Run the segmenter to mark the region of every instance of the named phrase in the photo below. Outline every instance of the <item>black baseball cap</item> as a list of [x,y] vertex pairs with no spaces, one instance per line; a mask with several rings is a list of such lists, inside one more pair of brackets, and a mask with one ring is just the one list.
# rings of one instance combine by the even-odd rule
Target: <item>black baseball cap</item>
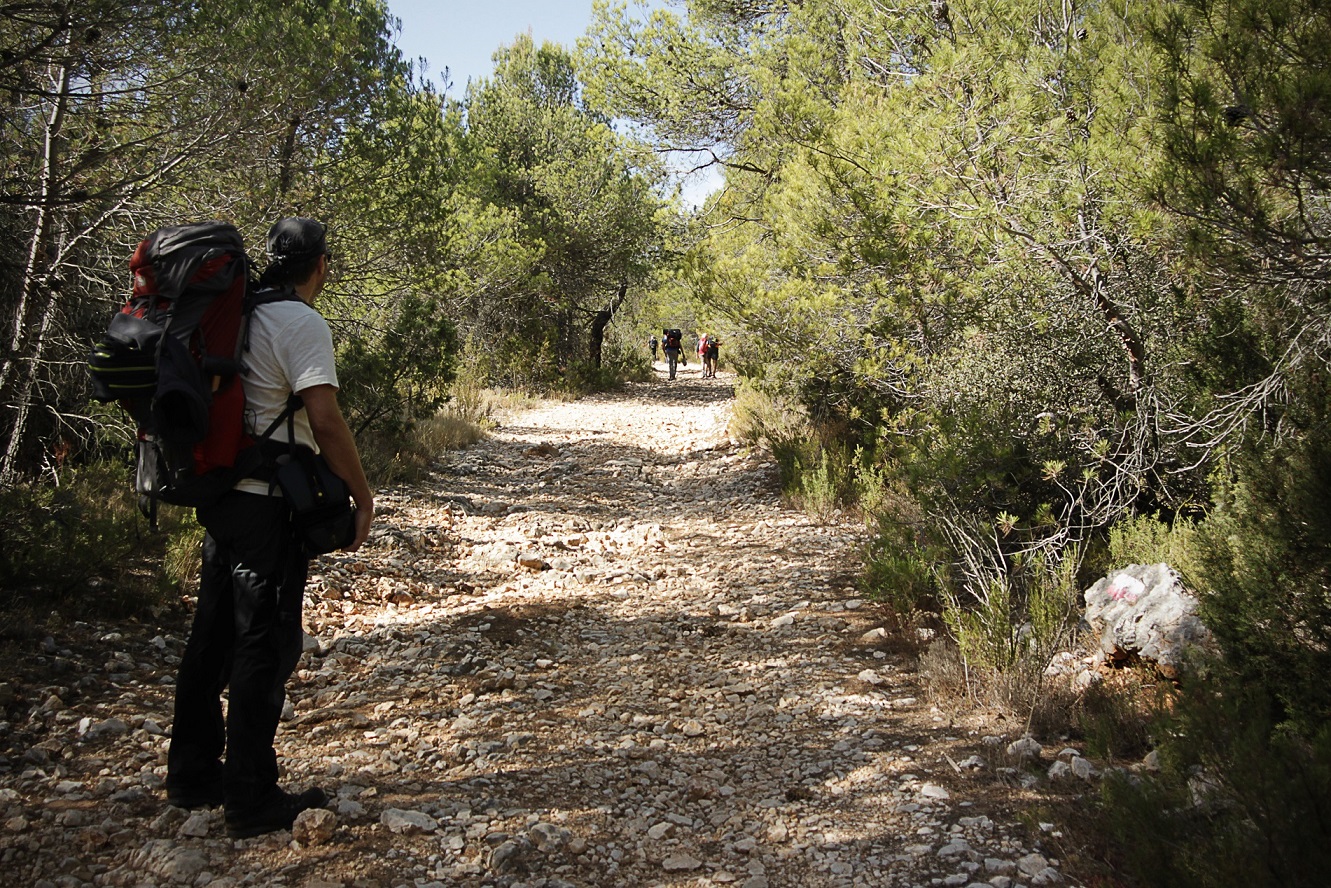
[[288,217],[276,222],[268,232],[266,252],[274,262],[291,261],[300,261],[314,258],[327,252],[326,239],[326,227],[317,220],[301,217]]

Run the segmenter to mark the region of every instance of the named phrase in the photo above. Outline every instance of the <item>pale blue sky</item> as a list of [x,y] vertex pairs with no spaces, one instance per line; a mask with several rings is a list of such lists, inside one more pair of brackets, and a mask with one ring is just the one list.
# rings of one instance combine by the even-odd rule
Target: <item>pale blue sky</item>
[[[413,61],[423,55],[428,62],[428,76],[439,86],[445,66],[452,84],[450,96],[462,98],[468,80],[491,76],[493,71],[492,54],[502,45],[511,44],[516,36],[529,30],[537,45],[548,40],[572,48],[591,22],[592,0],[409,0],[388,0],[389,11],[403,23],[396,42],[406,58]],[[705,196],[720,185],[719,171],[714,168],[683,181],[685,204],[698,206]],[[634,0],[628,0],[632,12],[640,17],[644,14]],[[668,0],[651,0],[649,5],[654,8],[670,5]],[[671,158],[673,163],[688,164],[685,158]]]
[[423,55],[429,62],[429,76],[438,84],[445,67],[449,68],[453,96],[461,98],[468,80],[488,76],[492,73],[491,57],[498,46],[511,44],[516,35],[530,31],[537,45],[548,40],[572,48],[591,22],[592,0],[417,0],[387,0],[391,13],[402,21],[402,30],[396,43],[409,61]]

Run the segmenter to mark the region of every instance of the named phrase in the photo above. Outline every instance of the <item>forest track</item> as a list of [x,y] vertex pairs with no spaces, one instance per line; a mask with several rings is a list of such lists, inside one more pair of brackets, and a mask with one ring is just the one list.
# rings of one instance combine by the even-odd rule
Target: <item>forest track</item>
[[73,623],[33,646],[0,688],[0,885],[421,886],[877,886],[1069,884],[1046,834],[1021,811],[1030,800],[998,777],[996,757],[1015,735],[981,724],[957,724],[922,700],[911,657],[892,648],[881,609],[855,592],[865,532],[853,521],[822,523],[782,505],[771,455],[730,441],[731,377],[703,380],[692,365],[675,382],[656,381],[571,403],[548,403],[505,419],[486,441],[441,459],[429,484],[381,492],[379,523],[363,551],[316,561],[307,599],[308,650],[289,686],[291,705],[276,742],[288,784],[323,786],[336,795],[326,822],[240,842],[225,838],[220,810],[189,813],[165,806],[162,789],[173,672],[185,640],[184,610],[154,625]]

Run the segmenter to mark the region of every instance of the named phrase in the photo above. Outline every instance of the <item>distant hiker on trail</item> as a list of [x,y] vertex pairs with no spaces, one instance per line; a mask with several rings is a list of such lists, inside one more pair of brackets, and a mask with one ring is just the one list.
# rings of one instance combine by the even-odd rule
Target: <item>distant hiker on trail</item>
[[658,340],[654,333],[650,339],[650,346],[652,358],[652,362],[655,363],[657,359],[658,345]]
[[709,378],[715,378],[717,371],[720,339],[712,334],[707,335],[707,345],[703,361],[704,365],[704,375]]
[[703,370],[703,378],[707,377],[707,372],[706,357],[708,337],[706,333],[699,333],[698,338],[697,355]]
[[[166,786],[168,803],[181,809],[223,806],[228,837],[243,838],[291,828],[300,811],[325,806],[328,796],[317,787],[295,795],[281,789],[274,739],[285,698],[285,687],[302,651],[302,606],[310,556],[295,530],[288,502],[267,480],[245,478],[213,504],[197,508],[198,521],[206,531],[197,609],[177,676],[172,736],[168,751]],[[373,498],[354,440],[336,400],[338,385],[330,326],[313,306],[327,279],[329,258],[323,224],[309,218],[286,218],[271,227],[266,244],[271,263],[260,280],[258,298],[268,291],[286,290],[297,298],[258,304],[251,323],[244,390],[256,434],[284,412],[293,393],[303,404],[277,433],[285,446],[289,428],[298,444],[320,451],[330,468],[346,482],[355,501],[354,538],[344,549],[354,552],[367,538],[373,517]],[[225,721],[219,695],[229,688]]]
[[663,348],[668,365],[668,380],[676,380],[677,364],[682,354],[682,335],[679,329],[668,328],[663,330],[662,338]]

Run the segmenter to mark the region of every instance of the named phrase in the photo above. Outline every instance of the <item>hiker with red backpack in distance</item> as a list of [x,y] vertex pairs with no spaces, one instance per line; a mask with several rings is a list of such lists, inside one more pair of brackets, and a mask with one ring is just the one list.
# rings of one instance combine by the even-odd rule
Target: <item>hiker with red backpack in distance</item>
[[719,349],[720,341],[718,337],[713,334],[709,334],[707,338],[707,347],[704,362],[705,375],[712,379],[716,377],[719,358]]
[[[198,520],[205,530],[199,598],[193,624],[178,673],[172,736],[168,753],[166,787],[169,804],[187,809],[224,804],[227,835],[237,839],[290,828],[301,811],[326,805],[328,796],[318,787],[296,794],[281,790],[274,741],[285,698],[285,687],[302,651],[302,605],[310,555],[296,528],[288,502],[262,472],[243,479],[213,502],[197,507]],[[353,552],[367,539],[374,513],[373,497],[353,437],[335,398],[338,388],[331,329],[313,305],[329,274],[325,226],[309,218],[286,218],[271,227],[266,243],[270,263],[259,282],[241,361],[249,433],[288,449],[301,445],[319,451],[330,469],[345,481],[355,505],[353,536],[342,548]],[[230,688],[224,722],[220,694]]]
[[698,337],[697,356],[703,371],[702,375],[705,379],[708,376],[707,371],[706,356],[708,340],[707,334],[699,332]]

